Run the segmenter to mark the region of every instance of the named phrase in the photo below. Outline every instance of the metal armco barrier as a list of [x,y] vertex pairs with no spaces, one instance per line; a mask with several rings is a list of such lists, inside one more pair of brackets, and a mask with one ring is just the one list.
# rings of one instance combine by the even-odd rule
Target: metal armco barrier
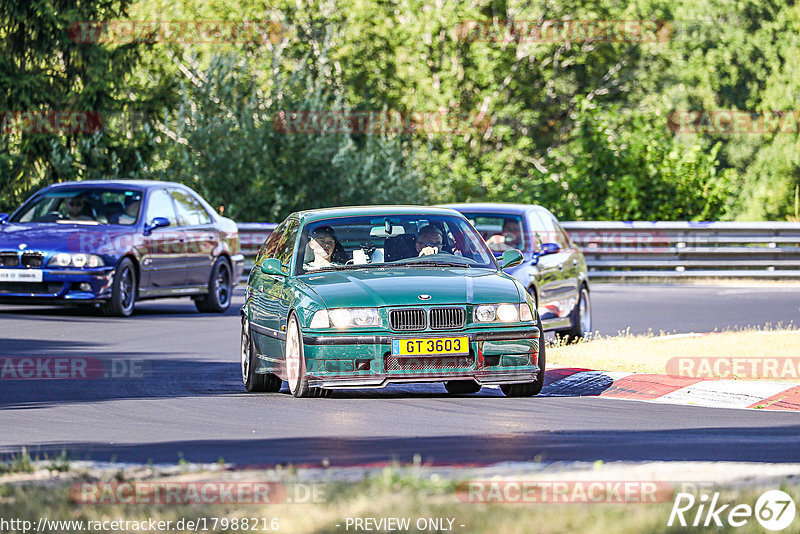
[[731,278],[800,279],[800,223],[780,222],[566,222],[562,224],[585,255],[592,278]]
[[[800,223],[776,222],[592,222],[562,222],[563,226],[583,252],[590,270],[590,277],[597,279],[653,278],[731,278],[800,279]],[[242,251],[248,260],[245,278],[259,247],[277,224],[241,223],[239,229]]]
[[242,277],[242,281],[246,281],[253,264],[254,259],[260,247],[269,235],[277,226],[277,224],[269,223],[237,223],[239,235],[241,251],[246,258],[244,271]]

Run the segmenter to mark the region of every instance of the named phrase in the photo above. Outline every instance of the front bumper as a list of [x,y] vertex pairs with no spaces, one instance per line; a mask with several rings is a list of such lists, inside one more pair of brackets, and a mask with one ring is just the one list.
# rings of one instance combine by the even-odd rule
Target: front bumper
[[232,277],[233,285],[235,286],[241,281],[245,266],[245,256],[242,254],[235,254],[231,256],[232,271],[233,269]]
[[483,385],[533,382],[538,376],[539,329],[535,326],[526,329],[462,332],[437,332],[434,337],[468,336],[470,344],[469,355],[453,356],[393,356],[391,352],[391,340],[425,337],[432,337],[432,332],[416,335],[303,335],[307,377],[310,386],[328,388],[379,388],[391,383],[439,382],[453,380],[473,380]]
[[[47,302],[96,302],[105,300],[111,297],[111,286],[115,269],[114,265],[104,267],[81,269],[42,269],[42,282],[0,282],[0,302],[16,303]],[[89,284],[88,291],[81,288],[81,284]]]

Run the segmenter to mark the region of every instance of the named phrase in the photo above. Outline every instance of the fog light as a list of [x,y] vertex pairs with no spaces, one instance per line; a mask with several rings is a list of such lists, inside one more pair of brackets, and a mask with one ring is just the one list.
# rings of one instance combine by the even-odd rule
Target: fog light
[[86,282],[82,282],[84,283],[80,283],[79,288],[82,291],[86,292],[90,292],[91,290],[92,289],[90,284]]

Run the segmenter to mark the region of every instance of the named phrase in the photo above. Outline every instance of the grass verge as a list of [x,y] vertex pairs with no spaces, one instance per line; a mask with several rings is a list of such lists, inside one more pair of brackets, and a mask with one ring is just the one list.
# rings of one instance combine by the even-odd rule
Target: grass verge
[[[585,368],[597,370],[665,374],[683,374],[675,371],[678,367],[673,363],[668,371],[669,360],[680,358],[704,359],[708,365],[704,369],[712,373],[704,378],[751,379],[800,381],[798,350],[800,346],[800,329],[792,329],[724,331],[698,335],[632,335],[623,332],[616,336],[597,336],[568,346],[558,340],[547,351],[549,365]],[[774,371],[766,360],[775,360]],[[701,369],[698,364],[691,368],[697,373]],[[758,362],[745,361],[758,357]]]
[[[15,484],[0,485],[0,517],[18,519],[36,526],[42,517],[58,521],[83,521],[65,528],[50,525],[49,533],[92,530],[90,521],[105,521],[102,532],[156,532],[147,526],[150,521],[171,521],[169,532],[183,532],[195,530],[175,528],[179,521],[199,521],[205,518],[204,526],[196,529],[202,532],[241,532],[338,533],[356,530],[347,526],[348,518],[408,518],[412,527],[400,532],[452,532],[464,534],[494,532],[509,534],[580,532],[588,534],[691,531],[738,532],[761,532],[756,519],[751,517],[745,528],[724,527],[671,529],[667,525],[674,500],[673,494],[654,504],[624,503],[608,504],[546,503],[472,503],[457,495],[458,482],[420,471],[416,476],[399,472],[388,466],[382,473],[360,482],[317,482],[326,488],[315,504],[163,505],[135,504],[78,504],[70,496],[70,484],[27,485]],[[754,505],[762,491],[751,487],[743,489],[720,489],[719,503]],[[417,521],[430,519],[444,520],[448,528],[419,528]],[[800,487],[785,485],[781,488],[796,501],[800,503]],[[241,519],[258,518],[256,529],[249,523],[243,528]],[[112,524],[114,520],[141,523],[134,527],[129,524]],[[390,532],[398,530],[377,527],[369,532]],[[696,508],[686,517],[692,522]]]

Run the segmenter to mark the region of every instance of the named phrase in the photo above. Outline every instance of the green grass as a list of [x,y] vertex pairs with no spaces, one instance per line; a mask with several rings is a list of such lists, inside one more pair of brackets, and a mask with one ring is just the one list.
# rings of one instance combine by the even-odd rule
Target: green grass
[[[793,326],[786,328],[747,329],[738,331],[726,331],[692,337],[676,337],[649,335],[632,335],[625,331],[616,336],[597,336],[568,345],[559,340],[547,349],[548,364],[555,366],[577,367],[597,370],[663,374],[667,373],[667,363],[674,358],[721,358],[731,361],[748,358],[797,358],[800,345],[800,330]],[[748,379],[759,378],[772,381],[781,380],[800,382],[800,376],[772,374],[754,377],[750,372],[723,377],[735,379]]]
[[[326,485],[326,502],[311,504],[175,506],[157,505],[106,505],[76,504],[69,499],[69,483],[28,484],[0,485],[0,517],[21,519],[36,522],[41,517],[63,520],[94,520],[117,519],[141,521],[151,518],[174,522],[182,518],[278,518],[279,532],[324,534],[346,532],[345,522],[348,517],[410,517],[413,523],[419,518],[453,518],[455,533],[476,533],[501,532],[505,534],[554,533],[623,534],[645,532],[734,532],[738,534],[763,531],[753,518],[744,528],[705,529],[701,528],[668,529],[666,525],[673,501],[655,504],[474,504],[462,502],[455,494],[457,480],[443,478],[424,470],[405,470],[388,468],[358,483],[332,482]],[[754,504],[761,490],[727,490],[721,492],[721,502]],[[796,501],[800,503],[800,487],[784,487]],[[206,532],[242,532],[246,530],[216,528]],[[796,520],[794,529],[790,528],[783,532],[797,532],[800,520]],[[112,529],[104,532],[122,532]]]

